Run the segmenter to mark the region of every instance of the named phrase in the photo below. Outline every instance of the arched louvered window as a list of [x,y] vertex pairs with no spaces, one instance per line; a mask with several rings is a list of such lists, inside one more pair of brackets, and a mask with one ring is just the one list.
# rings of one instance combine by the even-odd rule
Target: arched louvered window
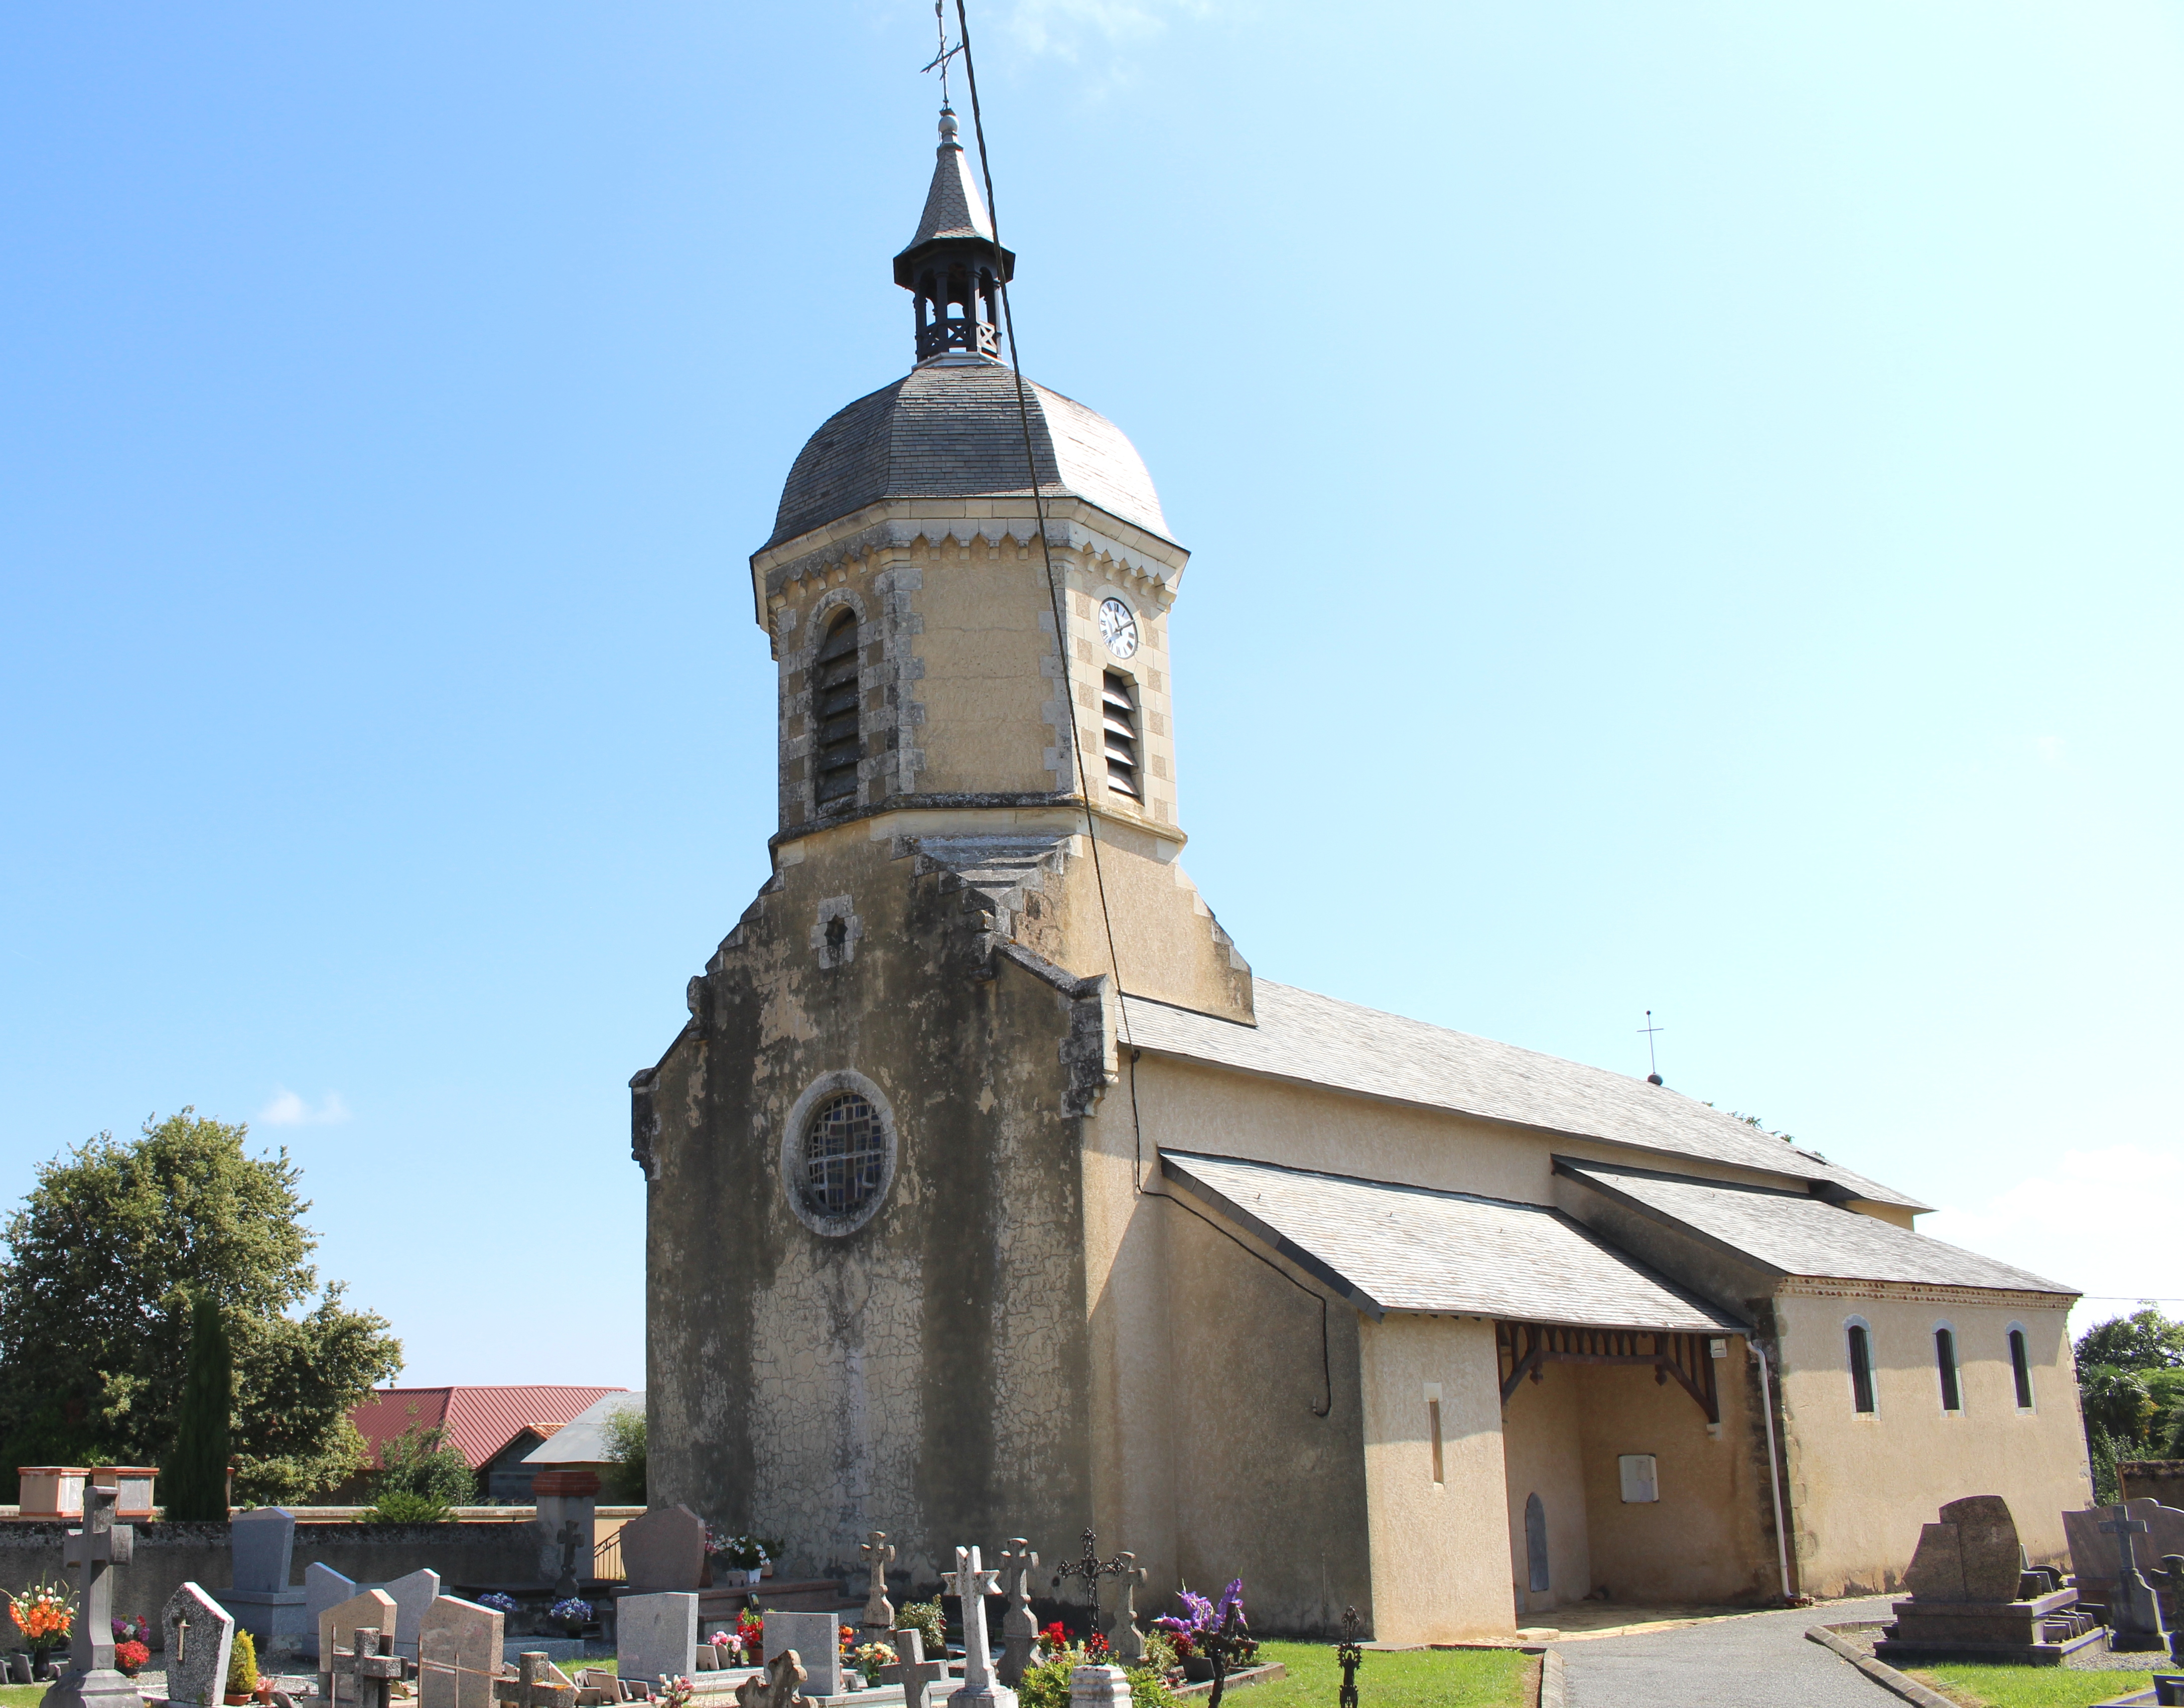
[[855,612],[844,608],[833,618],[819,645],[811,675],[815,807],[822,813],[855,801],[861,750],[859,713],[859,624]]
[[1102,697],[1102,718],[1108,789],[1134,800],[1143,799],[1139,775],[1139,736],[1137,709],[1131,681],[1119,673],[1110,671],[1103,673]]

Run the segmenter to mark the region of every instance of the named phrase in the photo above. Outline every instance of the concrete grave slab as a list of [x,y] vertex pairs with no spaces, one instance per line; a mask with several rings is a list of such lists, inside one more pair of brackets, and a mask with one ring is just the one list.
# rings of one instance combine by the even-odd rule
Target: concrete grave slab
[[688,1675],[694,1664],[698,1638],[699,1599],[694,1592],[662,1592],[624,1595],[616,1604],[619,1677],[627,1680],[653,1683],[663,1676]]
[[195,1582],[184,1582],[165,1604],[160,1620],[164,1650],[167,1700],[200,1708],[217,1708],[224,1694],[235,1627],[234,1618]]

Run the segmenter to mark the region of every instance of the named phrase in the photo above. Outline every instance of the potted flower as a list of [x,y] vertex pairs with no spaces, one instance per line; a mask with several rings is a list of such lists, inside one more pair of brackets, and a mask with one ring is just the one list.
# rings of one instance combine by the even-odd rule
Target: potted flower
[[1240,1579],[1232,1581],[1217,1604],[1184,1588],[1177,1597],[1183,1608],[1182,1616],[1162,1616],[1152,1623],[1170,1637],[1182,1661],[1186,1679],[1193,1683],[1210,1681],[1216,1676],[1213,1660],[1206,1651],[1206,1638],[1223,1630],[1233,1606],[1240,1628],[1243,1622]]
[[775,1565],[785,1554],[786,1543],[784,1539],[777,1538],[754,1537],[752,1540],[756,1543],[760,1555],[759,1566],[760,1574],[762,1577],[770,1577],[775,1575]]
[[560,1626],[566,1636],[572,1638],[582,1636],[585,1627],[592,1620],[593,1610],[588,1601],[581,1598],[571,1597],[554,1603],[549,1611],[549,1617]]
[[513,1597],[503,1592],[489,1592],[478,1596],[476,1605],[500,1611],[505,1616],[512,1616],[519,1611],[519,1605]]
[[873,1641],[856,1646],[851,1653],[858,1672],[867,1684],[877,1683],[881,1668],[897,1665],[898,1655],[892,1646],[883,1642]]
[[716,1582],[724,1571],[727,1583],[754,1584],[759,1582],[766,1560],[760,1539],[746,1534],[722,1534],[708,1530],[706,1538],[707,1561],[714,1567]]
[[738,1634],[741,1638],[745,1664],[755,1666],[762,1663],[764,1658],[763,1616],[754,1609],[746,1608],[738,1613]]
[[40,1580],[20,1594],[8,1595],[8,1614],[25,1641],[31,1679],[20,1682],[32,1682],[47,1677],[52,1655],[67,1645],[72,1635],[75,1606],[73,1596],[62,1582]]

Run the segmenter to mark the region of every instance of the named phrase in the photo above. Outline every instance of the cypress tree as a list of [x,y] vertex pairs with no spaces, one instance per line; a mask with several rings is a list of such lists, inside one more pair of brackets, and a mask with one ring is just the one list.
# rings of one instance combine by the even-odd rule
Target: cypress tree
[[164,1516],[170,1521],[226,1521],[228,1515],[226,1476],[230,1448],[232,1375],[230,1346],[220,1309],[209,1289],[198,1291],[192,1300],[191,1338],[174,1450],[163,1472]]

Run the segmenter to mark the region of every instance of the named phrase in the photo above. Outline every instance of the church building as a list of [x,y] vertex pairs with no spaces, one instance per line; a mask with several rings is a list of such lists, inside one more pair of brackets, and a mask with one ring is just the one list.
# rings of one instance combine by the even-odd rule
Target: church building
[[1666,1087],[1259,980],[1187,874],[1168,621],[1188,563],[1132,443],[1093,409],[1019,377],[1002,360],[998,293],[1012,274],[946,110],[928,199],[893,274],[912,303],[915,366],[822,424],[790,466],[772,534],[749,559],[755,612],[778,671],[778,819],[769,879],[688,989],[688,1020],[658,1064],[632,1079],[632,1148],[648,1186],[648,1398],[652,1499],[687,1504],[716,1527],[786,1538],[791,1574],[851,1573],[868,1532],[887,1532],[914,1587],[928,1590],[954,1547],[1025,1536],[1053,1568],[1089,1527],[1148,1571],[1139,1608],[1240,1577],[1262,1633],[1328,1633],[1352,1604],[1385,1642],[1503,1637],[1575,1600],[1749,1602],[1894,1588],[1942,1501],[2003,1494],[2037,1560],[2064,1557],[2061,1512],[2091,1496],[2062,1286],[1917,1233],[1911,1197]]

